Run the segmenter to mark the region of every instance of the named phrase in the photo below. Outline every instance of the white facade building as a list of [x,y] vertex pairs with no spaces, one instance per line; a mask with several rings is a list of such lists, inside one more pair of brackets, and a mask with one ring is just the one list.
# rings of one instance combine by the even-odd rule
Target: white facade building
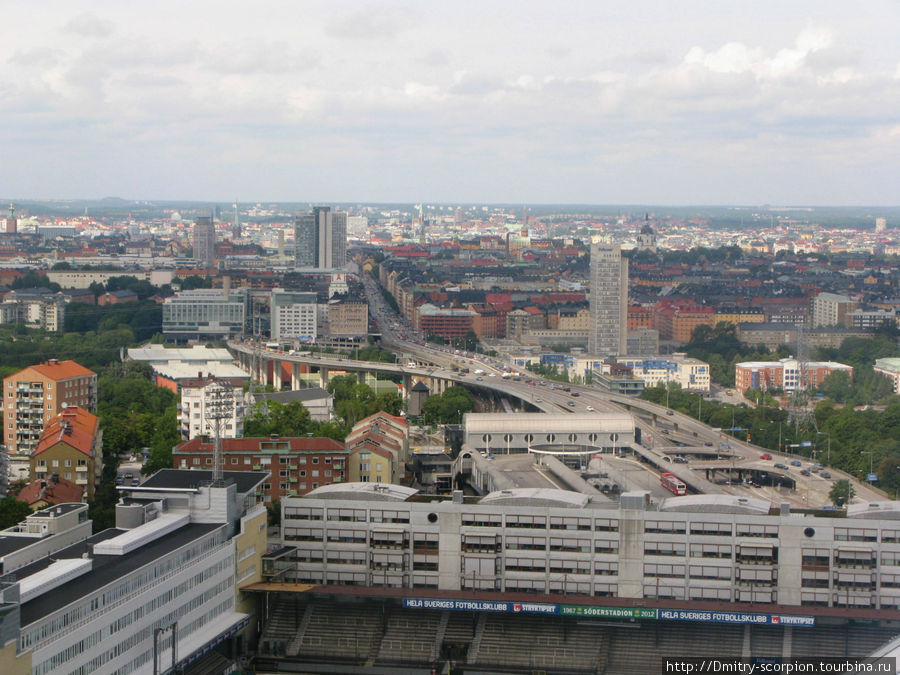
[[[221,380],[211,377],[206,378],[182,381],[179,426],[183,441],[202,436],[215,437],[215,420],[210,416],[215,406],[221,406],[221,401],[217,400],[216,394],[222,389]],[[231,392],[229,405],[220,427],[221,438],[236,438],[243,437],[244,409],[242,392],[239,390]]]
[[782,607],[821,606],[876,610],[900,608],[900,502],[851,505],[843,518],[793,513],[784,507],[773,516],[770,502],[724,495],[675,496],[649,508],[645,492],[623,494],[618,505],[594,503],[589,495],[552,489],[513,489],[494,492],[474,503],[457,501],[411,500],[416,491],[402,486],[347,483],[318,488],[304,497],[282,500],[282,543],[286,548],[270,564],[288,580],[302,583],[493,591],[508,593],[575,594],[632,599],[669,599],[687,602],[741,602]]
[[209,487],[210,472],[164,470],[147,479],[140,488],[128,488],[136,500],[119,502],[116,513],[116,526],[18,569],[0,589],[3,602],[19,609],[3,614],[3,634],[16,638],[5,644],[0,655],[9,674],[48,675],[52,673],[155,673],[184,667],[214,643],[235,634],[253,622],[235,585],[259,580],[265,541],[265,509],[258,501],[257,492],[267,475],[262,473],[226,473],[221,486]]
[[620,357],[616,359],[617,363],[631,368],[634,376],[644,382],[646,387],[652,387],[657,385],[678,384],[682,389],[696,391],[709,391],[710,385],[709,365],[701,360],[677,353],[673,355],[645,357]]
[[289,292],[282,289],[273,289],[271,296],[271,340],[279,342],[285,340],[314,343],[317,335],[317,294],[307,292]]

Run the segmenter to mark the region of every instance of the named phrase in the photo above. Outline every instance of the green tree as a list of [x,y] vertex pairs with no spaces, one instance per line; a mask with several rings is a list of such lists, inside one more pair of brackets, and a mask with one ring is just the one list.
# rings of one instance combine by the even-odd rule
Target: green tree
[[855,490],[848,479],[840,479],[835,482],[829,493],[829,498],[834,505],[839,507],[849,503],[855,494]]
[[30,507],[26,503],[11,496],[7,496],[0,500],[0,529],[5,529],[13,526],[25,519],[25,517],[31,513]]
[[433,396],[426,400],[423,406],[423,416],[427,424],[441,423],[446,424],[459,423],[465,413],[474,410],[474,401],[468,390],[459,386],[454,386],[447,389],[442,395]]

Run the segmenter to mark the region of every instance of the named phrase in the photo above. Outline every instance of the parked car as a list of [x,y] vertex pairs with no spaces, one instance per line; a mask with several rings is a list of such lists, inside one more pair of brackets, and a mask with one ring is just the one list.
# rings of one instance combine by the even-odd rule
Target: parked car
[[826,471],[822,471],[820,475],[824,478],[826,479],[830,479],[832,477],[830,473]]

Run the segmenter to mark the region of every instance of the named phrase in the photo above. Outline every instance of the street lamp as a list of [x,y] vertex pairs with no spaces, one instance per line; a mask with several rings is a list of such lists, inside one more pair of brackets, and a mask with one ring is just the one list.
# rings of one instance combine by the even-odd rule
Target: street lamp
[[827,439],[827,458],[826,462],[830,465],[830,439],[831,441],[830,433],[817,431],[816,434],[819,435],[825,435]]

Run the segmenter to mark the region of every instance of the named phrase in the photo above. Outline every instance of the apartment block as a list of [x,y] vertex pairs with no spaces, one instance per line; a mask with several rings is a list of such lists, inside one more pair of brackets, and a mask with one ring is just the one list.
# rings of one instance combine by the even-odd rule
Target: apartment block
[[81,487],[87,500],[92,500],[100,481],[103,467],[102,434],[97,416],[77,406],[70,406],[48,422],[41,436],[37,447],[30,456],[30,480],[47,480],[56,475]]
[[772,389],[782,389],[787,392],[807,389],[819,386],[828,375],[838,371],[847,372],[852,378],[853,370],[851,366],[835,362],[801,362],[791,357],[773,362],[743,362],[735,365],[735,388],[742,392],[751,389],[765,390]]
[[181,402],[179,406],[179,428],[182,438],[186,440],[200,436],[214,437],[216,433],[216,416],[220,418],[219,433],[222,438],[234,438],[242,436],[245,412],[240,383],[234,383],[213,377],[187,379],[180,381]]
[[23,455],[26,459],[36,449],[46,424],[68,406],[77,406],[87,411],[95,411],[97,401],[97,374],[72,360],[64,361],[50,360],[41,364],[28,367],[4,379],[5,444],[10,455]]
[[[223,438],[222,453],[225,471],[263,471],[269,474],[263,486],[262,494],[267,503],[293,495],[302,495],[321,486],[346,481],[347,453],[344,444],[328,438]],[[195,438],[175,446],[173,453],[173,463],[176,468],[212,470],[214,455],[214,443],[207,439]]]

